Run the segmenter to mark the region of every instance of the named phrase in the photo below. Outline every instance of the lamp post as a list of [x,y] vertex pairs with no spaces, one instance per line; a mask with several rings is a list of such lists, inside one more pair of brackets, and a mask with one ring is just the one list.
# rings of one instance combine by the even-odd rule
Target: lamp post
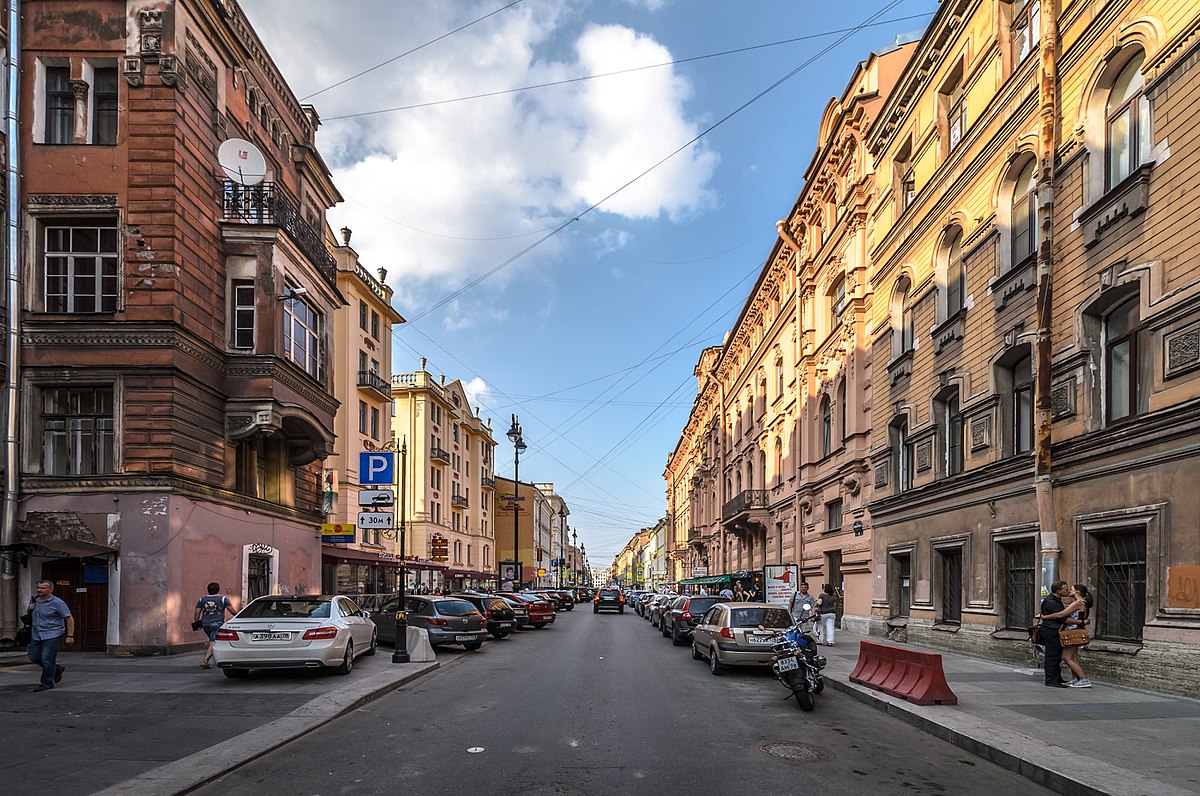
[[590,579],[587,571],[586,544],[579,547],[579,559],[583,584],[585,586],[590,586]]
[[519,459],[521,452],[527,449],[527,445],[523,441],[522,429],[514,412],[511,425],[506,435],[514,447],[514,490],[513,511],[514,515],[513,528],[513,540],[514,544],[513,561],[515,573],[514,582],[514,591],[520,591],[521,578],[523,574],[521,564],[518,558],[519,544]]
[[561,589],[563,586],[563,571],[565,560],[565,543],[566,539],[565,524],[565,506],[561,503],[558,513],[560,524],[560,545],[557,566],[557,573],[558,577],[557,588]]
[[572,555],[571,559],[572,567],[572,586],[579,586],[578,569],[578,550],[577,531],[572,530]]
[[406,574],[405,570],[406,538],[405,521],[406,449],[406,436],[402,441],[400,451],[400,494],[399,539],[400,543],[399,562],[398,604],[395,614],[395,644],[392,659],[393,663],[410,663],[410,655],[407,649],[407,626],[405,602],[405,586]]

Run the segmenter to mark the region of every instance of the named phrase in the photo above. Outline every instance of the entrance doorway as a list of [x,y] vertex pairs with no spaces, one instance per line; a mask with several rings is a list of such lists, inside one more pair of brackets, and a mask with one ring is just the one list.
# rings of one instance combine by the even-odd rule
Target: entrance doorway
[[107,648],[107,631],[109,588],[109,566],[99,559],[86,559],[68,558],[45,561],[42,566],[42,578],[54,583],[54,594],[66,603],[75,620],[75,645],[63,645],[65,650],[103,653]]
[[832,586],[837,599],[836,608],[836,627],[842,629],[842,619],[844,612],[844,584],[842,570],[842,550],[831,550],[826,553],[827,562],[827,571],[829,575],[828,583]]

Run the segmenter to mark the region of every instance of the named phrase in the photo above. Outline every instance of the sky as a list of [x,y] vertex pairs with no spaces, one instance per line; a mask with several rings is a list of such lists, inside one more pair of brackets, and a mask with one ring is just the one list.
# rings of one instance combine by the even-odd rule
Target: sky
[[843,91],[857,63],[927,25],[939,0],[844,0],[840,3],[770,0],[243,0],[240,4],[298,99],[315,106],[323,122],[316,141],[345,200],[326,216],[334,229],[348,226],[364,267],[387,269],[396,307],[408,322],[394,329],[393,373],[414,371],[425,356],[427,371],[462,381],[497,440],[495,473],[512,478],[514,450],[504,434],[517,413],[528,448],[519,461],[521,481],[550,482],[569,504],[571,526],[594,566],[606,567],[634,533],[667,515],[664,467],[684,428],[697,389],[694,369],[702,349],[720,344],[733,326],[776,240],[775,222],[790,212],[815,149],[817,126],[828,102]]

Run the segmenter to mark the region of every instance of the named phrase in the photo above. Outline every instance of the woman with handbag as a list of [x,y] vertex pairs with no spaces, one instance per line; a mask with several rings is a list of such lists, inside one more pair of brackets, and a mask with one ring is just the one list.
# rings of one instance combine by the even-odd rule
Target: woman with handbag
[[1061,635],[1066,634],[1063,638],[1062,660],[1075,676],[1067,685],[1073,688],[1088,688],[1093,685],[1086,676],[1078,658],[1079,649],[1088,641],[1086,628],[1093,600],[1087,587],[1082,584],[1077,584],[1070,590],[1071,597],[1077,602],[1083,602],[1083,607],[1072,612],[1065,620]]

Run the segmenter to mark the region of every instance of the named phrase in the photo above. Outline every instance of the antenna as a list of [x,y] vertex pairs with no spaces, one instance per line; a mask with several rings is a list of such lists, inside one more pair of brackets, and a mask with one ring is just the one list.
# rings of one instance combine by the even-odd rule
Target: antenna
[[223,142],[218,149],[218,161],[226,176],[230,179],[244,186],[252,186],[261,183],[266,175],[266,161],[261,151],[252,143],[243,139],[233,138]]

